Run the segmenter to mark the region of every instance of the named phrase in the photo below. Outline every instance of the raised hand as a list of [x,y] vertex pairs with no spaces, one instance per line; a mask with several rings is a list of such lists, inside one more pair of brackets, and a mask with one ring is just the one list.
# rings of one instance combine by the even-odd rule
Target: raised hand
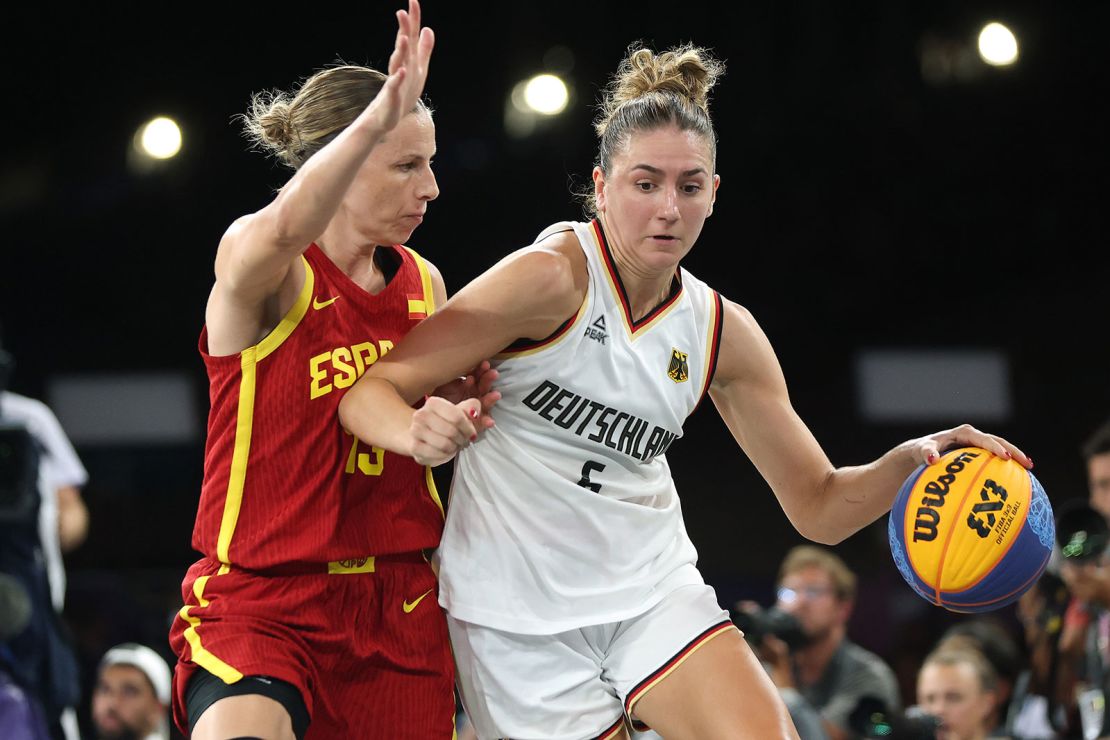
[[419,0],[409,0],[409,9],[397,11],[398,31],[393,52],[389,58],[387,82],[363,115],[376,119],[377,126],[383,133],[392,130],[403,117],[413,110],[423,91],[434,42],[434,32],[429,28],[421,28],[421,13]]

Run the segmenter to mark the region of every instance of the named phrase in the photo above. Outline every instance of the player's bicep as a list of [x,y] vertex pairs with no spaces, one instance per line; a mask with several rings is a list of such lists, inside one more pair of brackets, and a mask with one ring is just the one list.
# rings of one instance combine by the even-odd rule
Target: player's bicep
[[521,337],[543,338],[553,332],[577,307],[582,298],[556,255],[531,253],[514,255],[477,278],[449,300],[436,312],[411,330],[402,342],[367,372],[370,376],[389,380],[407,402],[411,403],[443,384],[469,371],[480,362],[493,357]]
[[294,244],[283,241],[272,225],[273,218],[268,212],[269,206],[263,210],[236,220],[222,237],[217,253],[215,268],[217,285],[225,294],[228,300],[237,304],[255,305],[276,294],[294,262],[310,244]]
[[791,405],[783,373],[769,341],[748,311],[726,300],[722,340],[717,371],[710,392],[715,404],[734,437],[777,495],[787,513],[793,519],[792,507],[815,493],[832,467],[813,435]]

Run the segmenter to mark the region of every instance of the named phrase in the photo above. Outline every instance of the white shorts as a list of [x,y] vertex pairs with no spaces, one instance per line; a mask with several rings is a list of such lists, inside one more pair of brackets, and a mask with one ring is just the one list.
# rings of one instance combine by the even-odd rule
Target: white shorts
[[528,635],[506,632],[447,617],[457,668],[457,680],[465,710],[482,740],[497,738],[561,740],[614,737],[634,711],[635,702],[710,639],[735,628],[717,601],[713,588],[703,584],[681,586],[648,611],[632,619],[581,628],[552,635]]

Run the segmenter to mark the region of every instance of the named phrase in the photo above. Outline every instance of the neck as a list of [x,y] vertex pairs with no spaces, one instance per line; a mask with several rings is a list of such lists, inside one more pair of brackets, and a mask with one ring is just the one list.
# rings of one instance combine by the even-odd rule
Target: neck
[[345,227],[344,221],[337,218],[330,223],[324,233],[315,242],[332,262],[354,282],[372,294],[380,292],[386,284],[384,276],[375,259],[377,244],[368,242],[357,236],[353,230]]
[[645,263],[642,259],[638,259],[634,251],[624,248],[620,232],[612,231],[602,218],[601,221],[608,247],[624,287],[634,322],[641,319],[666,300],[670,293],[677,268],[677,264],[656,267]]

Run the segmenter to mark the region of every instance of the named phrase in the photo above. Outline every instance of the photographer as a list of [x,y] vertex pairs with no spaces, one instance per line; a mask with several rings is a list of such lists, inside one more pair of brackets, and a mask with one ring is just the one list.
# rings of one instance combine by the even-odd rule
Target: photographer
[[79,698],[78,671],[73,651],[65,637],[60,618],[65,586],[61,549],[73,547],[83,541],[87,528],[87,511],[78,491],[88,476],[53,413],[41,402],[7,391],[7,381],[15,362],[0,345],[0,571],[14,578],[24,590],[30,603],[31,615],[27,627],[3,643],[3,669],[41,708],[55,737],[78,738],[77,720],[72,708]]
[[1069,698],[1068,714],[1072,725],[1082,724],[1085,734],[1099,731],[1099,737],[1110,737],[1110,718],[1103,709],[1110,679],[1110,559],[1107,555],[1110,532],[1107,522],[1110,517],[1110,421],[1095,431],[1082,447],[1088,480],[1089,504],[1073,504],[1060,509],[1057,519],[1057,539],[1060,549],[1060,575],[1072,597],[1064,616],[1052,665],[1059,664],[1059,675],[1053,683],[1057,690],[1056,695]]
[[1062,508],[1057,520],[1057,538],[1061,551],[1060,574],[1072,596],[1063,620],[1064,625],[1058,643],[1059,659],[1073,688],[1064,690],[1065,696],[1074,697],[1084,737],[1110,736],[1110,721],[1103,708],[1110,677],[1110,561],[1106,549],[1110,541],[1110,528],[1100,512],[1086,505],[1073,505]]
[[[897,712],[900,704],[897,683],[892,671],[879,657],[847,640],[846,629],[855,598],[856,578],[840,558],[827,549],[804,544],[790,550],[780,568],[776,607],[763,613],[742,615],[738,624],[759,647],[771,677],[782,695],[803,739],[825,736],[833,740],[859,736],[851,729],[849,718],[862,700],[874,702],[887,713]],[[804,725],[820,726],[823,735],[806,733]]]

